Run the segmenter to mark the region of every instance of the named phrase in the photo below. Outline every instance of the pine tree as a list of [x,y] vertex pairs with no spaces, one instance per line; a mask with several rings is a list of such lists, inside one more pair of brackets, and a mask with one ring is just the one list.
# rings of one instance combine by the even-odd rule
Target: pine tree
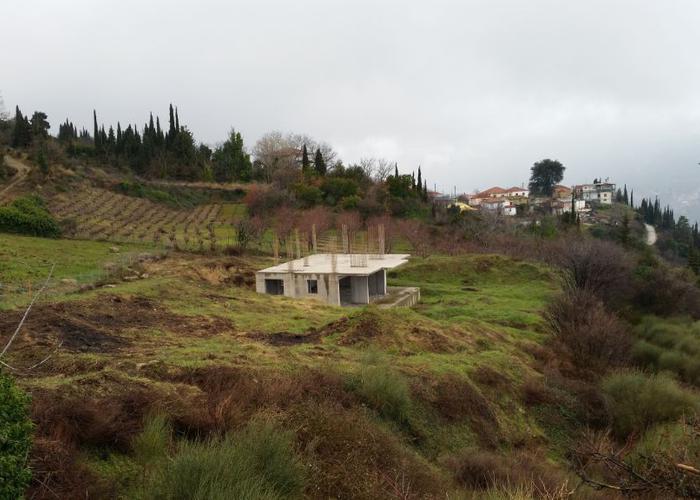
[[326,176],[327,168],[322,154],[319,147],[316,152],[315,157],[314,165],[316,173],[321,176]]
[[302,150],[302,171],[305,175],[309,172],[310,168],[310,162],[308,154],[308,152],[306,144],[304,144]]

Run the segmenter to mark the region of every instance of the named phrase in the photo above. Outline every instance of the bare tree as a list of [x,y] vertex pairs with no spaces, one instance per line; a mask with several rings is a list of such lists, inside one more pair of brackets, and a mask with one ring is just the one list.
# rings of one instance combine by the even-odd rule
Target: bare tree
[[330,145],[324,142],[320,142],[305,134],[285,133],[278,131],[272,131],[262,136],[256,143],[252,151],[255,158],[265,169],[266,180],[270,181],[278,169],[298,169],[301,163],[302,151],[304,144],[312,154],[319,148],[327,165],[332,165],[337,158],[337,154]]

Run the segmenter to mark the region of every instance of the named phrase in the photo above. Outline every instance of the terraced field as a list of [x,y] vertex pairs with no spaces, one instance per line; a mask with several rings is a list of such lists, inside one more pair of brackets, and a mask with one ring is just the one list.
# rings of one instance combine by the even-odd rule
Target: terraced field
[[202,249],[221,248],[232,244],[235,240],[235,231],[233,225],[245,211],[243,204],[229,203],[215,203],[199,205],[190,209],[177,209],[142,198],[127,196],[105,189],[87,188],[69,196],[63,195],[57,196],[49,202],[49,208],[54,215],[65,222],[67,227],[66,236],[79,239],[103,240],[123,243],[128,242],[149,243],[182,249]]

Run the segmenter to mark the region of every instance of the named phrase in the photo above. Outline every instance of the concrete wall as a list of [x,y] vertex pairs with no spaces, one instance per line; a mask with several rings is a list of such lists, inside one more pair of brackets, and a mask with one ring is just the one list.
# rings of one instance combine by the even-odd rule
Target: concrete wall
[[382,269],[368,276],[368,280],[369,288],[369,293],[371,297],[382,295],[386,295],[386,270]]
[[357,304],[369,304],[369,295],[368,276],[351,276],[352,303]]
[[[338,287],[337,279],[330,275],[324,274],[263,273],[259,271],[256,275],[256,293],[266,293],[265,284],[265,279],[281,279],[284,283],[284,296],[295,298],[314,298],[335,305],[340,305],[340,301]],[[307,280],[317,280],[317,285],[318,293],[314,294],[308,293]]]

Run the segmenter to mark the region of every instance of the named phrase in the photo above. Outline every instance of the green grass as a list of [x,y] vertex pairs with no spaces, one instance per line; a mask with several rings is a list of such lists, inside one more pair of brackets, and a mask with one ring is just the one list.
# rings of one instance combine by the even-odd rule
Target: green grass
[[[113,262],[125,255],[148,251],[150,246],[137,244],[115,245],[114,243],[84,240],[50,239],[4,234],[0,234],[0,282],[7,284],[21,284],[28,281],[37,282],[46,278],[53,263],[55,263],[54,278],[77,278],[80,282],[82,277],[88,277],[101,270],[106,262]],[[120,253],[111,253],[110,248],[116,246],[120,249]]]
[[539,332],[543,324],[540,312],[556,289],[554,278],[546,268],[529,262],[520,262],[504,257],[489,255],[468,255],[459,257],[433,256],[424,259],[414,258],[404,268],[390,273],[389,285],[408,286],[419,286],[421,290],[421,303],[415,308],[418,312],[445,324],[457,324],[489,327],[523,336],[537,338],[529,334]]
[[[116,283],[116,287],[50,297],[51,302],[79,300],[83,308],[107,295],[149,298],[174,315],[222,319],[226,326],[192,333],[160,324],[146,330],[133,328],[114,332],[128,341],[128,347],[118,352],[94,353],[58,352],[46,366],[47,372],[22,381],[25,386],[50,390],[86,390],[106,395],[122,386],[147,385],[169,393],[197,393],[200,389],[165,376],[203,367],[233,367],[290,374],[310,369],[330,371],[344,381],[343,387],[380,427],[398,435],[408,448],[430,460],[468,446],[478,446],[482,437],[469,418],[445,422],[428,403],[434,381],[450,376],[475,386],[471,374],[484,365],[501,374],[507,386],[479,387],[495,418],[494,430],[506,443],[543,442],[551,432],[521,404],[518,382],[538,374],[522,345],[541,342],[544,338],[540,313],[558,286],[553,274],[543,266],[491,255],[435,256],[414,259],[390,274],[390,285],[421,286],[422,301],[416,308],[340,308],[313,301],[261,295],[249,288],[227,283],[214,284],[188,271],[195,266],[208,269],[211,264],[257,269],[267,266],[271,259],[262,257],[204,257],[175,255],[159,265],[163,272],[152,272],[148,279]],[[14,237],[2,247],[32,262],[28,269],[41,269],[34,276],[12,265],[12,279],[19,283],[28,276],[40,279],[54,254],[62,258],[58,277],[89,274],[114,258],[108,243]],[[134,460],[113,454],[110,462],[88,457],[102,477],[139,477]],[[265,341],[268,335],[300,334],[326,327],[323,335],[298,344],[278,345]],[[147,454],[160,445],[155,430],[141,445]],[[219,457],[218,451],[203,448],[192,452]],[[146,247],[121,245],[123,252],[138,251]],[[217,447],[221,443],[211,441],[205,447]],[[380,353],[380,361],[372,360],[373,353]],[[429,394],[418,397],[417,388]]]

